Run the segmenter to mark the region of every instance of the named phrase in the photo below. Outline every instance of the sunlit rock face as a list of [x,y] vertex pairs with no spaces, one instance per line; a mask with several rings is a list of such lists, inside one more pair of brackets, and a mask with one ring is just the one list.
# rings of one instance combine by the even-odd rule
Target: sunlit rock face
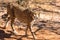
[[0,3],[5,2],[5,3],[12,2],[16,2],[18,0],[0,0]]
[[56,5],[59,6],[60,6],[60,0],[56,0]]
[[44,21],[48,20],[58,22],[60,22],[60,14],[52,13],[47,13],[45,14],[41,13],[40,16],[41,21],[42,20],[46,20]]

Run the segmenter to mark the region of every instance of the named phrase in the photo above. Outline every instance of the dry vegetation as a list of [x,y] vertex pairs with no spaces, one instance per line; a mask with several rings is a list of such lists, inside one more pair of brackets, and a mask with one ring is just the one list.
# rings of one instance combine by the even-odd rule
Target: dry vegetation
[[[60,0],[44,0],[42,1],[42,0],[31,0],[26,2],[26,1],[23,2],[23,1],[20,4],[23,7],[27,9],[28,9],[35,13],[35,15],[38,18],[34,23],[36,23],[33,25],[32,29],[35,32],[35,38],[36,38],[36,40],[60,40]],[[14,25],[13,25],[15,30],[18,32],[20,32],[17,35],[13,35],[12,29],[12,30],[10,25],[11,24],[10,21],[8,23],[6,29],[2,29],[6,23],[6,21],[5,21],[1,18],[1,16],[7,13],[7,11],[6,8],[2,7],[3,8],[3,10],[0,8],[0,40],[33,40],[32,38],[33,38],[29,30],[28,30],[28,38],[26,37],[22,36],[25,35],[25,31],[26,31],[26,25],[20,22],[19,21],[18,19],[15,19],[15,21],[14,21]],[[25,10],[25,9],[22,9]],[[14,3],[13,4],[14,4]],[[19,35],[19,36],[18,36]]]

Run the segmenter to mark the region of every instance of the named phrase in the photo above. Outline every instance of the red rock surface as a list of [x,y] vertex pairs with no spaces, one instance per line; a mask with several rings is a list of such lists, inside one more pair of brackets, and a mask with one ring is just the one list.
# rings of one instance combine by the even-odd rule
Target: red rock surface
[[[37,40],[60,40],[60,23],[58,22],[50,22],[52,21],[40,22],[38,19],[35,23],[35,24],[32,28],[33,31],[37,31],[35,30],[39,29],[36,33],[35,37],[36,39]],[[5,22],[1,17],[2,15],[6,14],[7,10],[6,12],[6,8],[5,7],[3,11],[2,12],[0,7],[0,40],[34,40],[30,38],[32,38],[30,31],[28,29],[28,35],[29,35],[27,39],[27,37],[23,37],[24,34],[25,36],[25,32],[26,26],[21,23],[20,24],[16,18],[16,21],[14,23],[14,25],[13,25],[15,29],[18,33],[17,35],[13,35],[12,32],[12,31],[10,24],[10,20],[8,23],[6,27],[6,29],[1,29],[4,27],[5,23]],[[56,5],[58,5],[59,7],[60,3],[59,2],[58,4],[59,0],[56,0]],[[36,1],[39,2],[44,2],[40,0],[41,1]],[[50,9],[46,7],[45,9],[49,9],[50,11]],[[22,36],[17,36],[20,35]],[[43,8],[44,8],[44,7],[43,6]],[[46,11],[46,13],[47,13],[47,12]],[[43,26],[43,24],[44,24],[44,25]],[[19,30],[19,28],[20,28],[20,29]]]

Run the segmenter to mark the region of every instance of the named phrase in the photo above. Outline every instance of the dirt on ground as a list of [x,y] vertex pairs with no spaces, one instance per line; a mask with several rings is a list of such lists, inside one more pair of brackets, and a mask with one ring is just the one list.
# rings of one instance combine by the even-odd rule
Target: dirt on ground
[[[3,13],[1,10],[0,15],[0,40],[33,40],[33,38],[29,30],[28,31],[27,35],[28,33],[28,37],[23,36],[25,35],[26,27],[26,25],[24,25],[21,23],[16,19],[15,20],[14,25],[13,25],[15,29],[18,33],[17,35],[14,35],[12,31],[11,24],[10,26],[10,21],[7,23],[6,28],[7,29],[3,29],[3,28],[6,23],[6,21],[5,21],[1,18],[2,16],[3,15],[7,13],[6,10],[6,8],[5,8]],[[60,40],[60,23],[47,22],[41,21],[37,20],[39,21],[36,21],[32,28],[33,32],[35,32],[35,36],[36,40]]]
[[[7,14],[7,12],[6,8],[2,7],[0,7],[0,40],[33,40],[33,38],[31,34],[30,30],[27,30],[27,32],[28,36],[26,38],[25,34],[26,30],[26,25],[22,23],[18,22],[20,21],[18,20],[16,18],[13,26],[15,30],[16,31],[19,33],[15,35],[12,30],[10,23],[10,21],[8,21],[8,22],[5,29],[4,30],[5,23],[6,25],[6,20],[2,19],[2,15]],[[60,40],[60,22],[56,22],[46,21],[41,21],[37,20],[36,22],[35,20],[35,23],[32,28],[32,29],[34,33],[34,37],[35,35],[36,40]],[[40,1],[34,0],[38,2],[35,3],[40,2],[41,2],[41,7],[48,10],[51,10],[49,9],[51,6],[48,8],[45,6],[43,7],[42,5],[42,3],[43,5],[46,0],[43,1],[39,0]],[[60,4],[59,0],[55,0],[56,3],[54,4],[53,2],[52,4],[58,8],[60,8],[59,4],[60,6]],[[46,13],[48,12],[50,11],[46,11]],[[49,2],[48,5],[50,5]],[[41,11],[44,12],[44,11],[45,10]],[[49,1],[50,0],[48,0],[48,1]],[[45,4],[46,4],[46,3],[45,2]],[[55,4],[56,4],[57,5],[55,5]],[[34,8],[34,7],[33,6],[33,8]],[[44,8],[44,7],[45,7],[46,8]],[[58,12],[57,11],[57,13],[58,13]]]

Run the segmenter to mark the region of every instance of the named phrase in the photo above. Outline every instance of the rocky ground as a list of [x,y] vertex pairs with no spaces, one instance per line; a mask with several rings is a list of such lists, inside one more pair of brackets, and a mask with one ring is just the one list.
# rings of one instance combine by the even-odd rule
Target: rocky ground
[[[2,16],[3,15],[7,13],[6,7],[5,9],[3,6],[1,10],[1,6],[0,9],[0,40],[33,40],[33,38],[29,30],[27,31],[28,33],[27,32],[28,36],[28,37],[23,36],[25,35],[26,28],[26,24],[25,26],[22,22],[21,24],[16,18],[14,24],[15,25],[13,25],[15,30],[19,33],[16,35],[13,34],[10,24],[10,20],[8,23],[7,22],[6,29],[3,29],[3,28],[6,23],[6,21],[5,21],[1,18]],[[60,22],[56,22],[46,21],[41,21],[37,20],[36,22],[35,20],[35,23],[32,28],[33,32],[35,32],[35,36],[36,40],[60,40]],[[57,7],[60,7],[59,4],[60,6],[59,0],[57,0],[56,3],[55,7],[57,4]],[[42,0],[38,1],[35,3],[39,2],[43,3],[47,0],[41,1]],[[45,7],[46,6],[42,7],[44,6],[41,6],[43,9],[44,7],[46,8],[44,9],[51,10],[49,9],[51,6],[49,8]],[[53,2],[53,4],[54,4],[54,3]],[[41,3],[41,5],[42,5],[42,4]],[[48,3],[48,5],[49,5],[49,4]],[[43,10],[43,12],[44,12],[44,11]],[[46,13],[47,13],[47,12],[46,11]]]
[[[60,23],[47,22],[41,21],[38,20],[38,22],[37,20],[32,28],[33,31],[36,31],[35,36],[36,40],[60,40]],[[3,30],[3,28],[6,23],[5,22],[1,17],[3,15],[7,13],[5,8],[3,13],[3,11],[0,12],[0,40],[33,40],[31,34],[29,30],[28,31],[28,36],[29,34],[28,38],[23,36],[24,34],[25,36],[25,32],[26,26],[25,26],[18,22],[18,21],[17,19],[14,23],[14,26],[15,30],[19,33],[16,35],[14,35],[11,28],[10,24],[10,20],[8,23],[5,30],[4,28]]]

